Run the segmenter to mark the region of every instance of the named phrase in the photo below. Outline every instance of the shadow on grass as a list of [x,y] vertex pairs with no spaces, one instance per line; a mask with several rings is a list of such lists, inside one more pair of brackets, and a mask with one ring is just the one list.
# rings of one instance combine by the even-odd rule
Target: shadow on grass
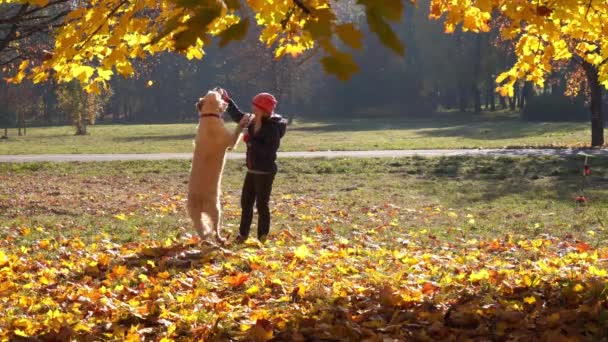
[[383,130],[389,131],[396,130],[410,130],[440,128],[448,128],[458,125],[462,125],[471,120],[465,117],[447,116],[437,116],[437,118],[410,118],[412,119],[379,117],[375,119],[363,119],[325,120],[321,119],[310,123],[311,125],[306,121],[301,121],[302,126],[296,125],[289,128],[290,131],[301,132],[321,132],[325,133],[338,132],[378,131]]
[[423,117],[401,118],[379,117],[375,119],[327,120],[321,119],[313,122],[319,124],[307,125],[306,121],[301,122],[305,125],[301,127],[295,126],[290,128],[291,131],[300,132],[321,132],[325,133],[336,132],[347,132],[407,130],[420,130],[419,134],[432,138],[447,137],[460,137],[478,140],[497,140],[530,137],[546,134],[566,134],[574,127],[582,127],[583,124],[571,123],[535,123],[525,122],[516,117],[498,114],[494,115],[490,114],[477,115],[465,113],[439,113]]
[[[342,174],[350,179],[368,179],[377,175],[389,174],[403,179],[405,186],[419,187],[422,193],[433,194],[447,200],[475,202],[487,202],[514,195],[521,196],[522,200],[551,201],[574,204],[575,197],[579,195],[578,189],[583,179],[582,175],[584,159],[580,157],[572,157],[564,158],[556,156],[544,157],[493,157],[460,156],[429,158],[416,157],[387,160],[378,160],[372,163],[362,161],[344,160],[321,161],[317,163],[297,164],[284,161],[284,167],[293,173],[316,174]],[[592,174],[586,178],[588,192],[597,194],[598,204],[606,201],[608,185],[608,158],[598,157],[592,159]],[[377,186],[385,187],[388,191],[397,184],[390,185],[383,181],[379,181]]]
[[450,127],[433,127],[437,129],[424,130],[419,134],[433,138],[460,137],[477,140],[500,140],[530,137],[536,137],[546,135],[564,136],[570,133],[574,127],[578,127],[583,128],[582,124],[564,123],[533,123],[515,120],[507,121],[467,123]]
[[[476,202],[491,202],[507,196],[517,195],[523,200],[537,201],[541,200],[575,204],[573,199],[580,194],[580,188],[584,180],[586,191],[591,194],[597,193],[599,202],[604,202],[608,183],[608,159],[600,158],[593,160],[593,173],[583,180],[582,174],[584,162],[582,158],[532,158],[523,156],[518,158],[504,158],[498,157],[494,159],[484,158],[439,158],[424,171],[432,180],[436,184],[450,183],[456,191],[466,195],[467,201]],[[473,187],[468,181],[476,181]],[[460,182],[447,182],[456,179]]]

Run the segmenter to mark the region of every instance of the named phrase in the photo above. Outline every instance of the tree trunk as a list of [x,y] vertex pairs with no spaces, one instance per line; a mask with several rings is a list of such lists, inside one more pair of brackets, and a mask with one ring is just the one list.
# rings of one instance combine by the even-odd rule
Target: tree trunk
[[474,110],[476,114],[480,114],[482,110],[481,105],[481,92],[477,86],[475,86],[474,91],[474,105],[475,109]]
[[8,137],[8,129],[6,126],[4,129],[4,137]]
[[595,147],[604,145],[604,124],[602,106],[602,87],[599,81],[598,70],[595,66],[585,61],[584,60],[583,65],[591,93],[591,103],[590,107],[591,113],[591,124],[592,138],[591,145]]
[[511,111],[515,111],[516,107],[516,95],[513,97],[508,97],[509,107],[509,108]]
[[474,73],[472,82],[472,86],[474,101],[474,112],[477,114],[481,113],[481,91],[479,88],[478,82],[481,78],[481,63],[482,55],[481,48],[483,35],[478,34],[475,41],[474,54],[473,60],[474,66]]
[[18,113],[17,116],[18,135],[19,136],[23,136],[22,128],[23,126],[23,115],[22,113]]
[[527,81],[524,85],[523,90],[522,88],[519,106],[520,109],[524,109],[526,104],[530,99],[532,95],[532,92],[533,86],[531,82]]
[[502,109],[506,109],[507,108],[507,104],[506,99],[504,96],[499,95],[499,98]]
[[514,92],[513,97],[510,97],[509,100],[509,106],[511,111],[515,111],[517,107],[517,101],[519,93],[519,87],[518,83],[515,83],[513,87]]
[[496,108],[495,97],[494,80],[492,76],[493,75],[489,75],[488,80],[487,93],[487,97],[490,104],[490,110],[495,112]]
[[464,85],[462,83],[459,87],[459,106],[460,112],[464,113],[465,111],[466,113],[468,105],[467,102],[467,92]]

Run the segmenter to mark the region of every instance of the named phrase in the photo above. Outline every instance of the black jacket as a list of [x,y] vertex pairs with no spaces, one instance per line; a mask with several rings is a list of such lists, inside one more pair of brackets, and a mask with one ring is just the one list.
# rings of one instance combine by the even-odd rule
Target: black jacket
[[[277,157],[277,152],[280,146],[280,139],[286,134],[287,121],[277,114],[274,114],[270,117],[262,120],[262,124],[258,132],[254,132],[255,126],[253,122],[248,126],[248,130],[249,138],[247,144],[247,166],[249,170],[261,172],[276,173],[277,169],[276,161]],[[232,100],[228,100],[228,104],[227,113],[234,122],[240,122],[244,115],[245,115]]]

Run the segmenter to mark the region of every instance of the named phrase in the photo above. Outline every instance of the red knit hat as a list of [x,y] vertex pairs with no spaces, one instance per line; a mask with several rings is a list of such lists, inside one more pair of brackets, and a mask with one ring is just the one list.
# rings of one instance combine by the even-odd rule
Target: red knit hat
[[252,101],[253,105],[257,107],[267,113],[272,114],[274,111],[277,104],[277,102],[276,98],[272,95],[268,93],[260,93],[254,97]]

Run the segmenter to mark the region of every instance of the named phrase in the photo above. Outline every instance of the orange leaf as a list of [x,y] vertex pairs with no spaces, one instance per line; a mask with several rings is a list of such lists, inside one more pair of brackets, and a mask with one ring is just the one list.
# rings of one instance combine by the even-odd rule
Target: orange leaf
[[249,276],[248,274],[240,273],[240,272],[233,276],[229,276],[225,278],[225,282],[231,286],[232,287],[239,287],[241,286],[248,280]]
[[430,282],[425,282],[422,288],[422,293],[426,295],[430,295],[436,292],[441,288],[437,286]]
[[250,339],[256,342],[264,342],[268,341],[273,338],[273,327],[271,322],[265,319],[258,319],[255,324],[248,332]]
[[591,249],[591,246],[588,244],[581,242],[580,242],[575,245],[575,246],[580,254],[587,251]]
[[541,6],[537,7],[537,14],[542,17],[547,17],[551,15],[553,11],[549,8],[548,7],[543,5],[544,6]]

